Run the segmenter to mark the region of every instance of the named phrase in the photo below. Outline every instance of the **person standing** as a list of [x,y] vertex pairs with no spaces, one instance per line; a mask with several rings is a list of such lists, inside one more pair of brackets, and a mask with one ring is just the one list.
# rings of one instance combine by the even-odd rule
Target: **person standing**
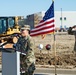
[[24,57],[21,57],[21,61],[25,61],[21,63],[23,63],[23,67],[25,68],[25,74],[23,75],[33,75],[35,68],[35,61],[34,48],[34,41],[30,35],[30,26],[28,25],[24,25],[23,27],[22,25],[20,32],[21,30],[21,36],[20,36],[16,45],[16,50],[20,50],[18,51],[23,52],[26,54]]
[[68,34],[73,35],[75,36],[75,39],[74,50],[76,52],[76,25],[75,25],[71,27],[69,27],[68,32]]

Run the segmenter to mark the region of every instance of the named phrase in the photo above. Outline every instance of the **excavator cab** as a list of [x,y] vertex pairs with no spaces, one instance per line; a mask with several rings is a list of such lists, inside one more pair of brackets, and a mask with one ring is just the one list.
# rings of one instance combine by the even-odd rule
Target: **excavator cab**
[[9,24],[7,24],[8,22],[7,21],[7,17],[0,17],[0,34],[4,33],[5,32],[7,27],[5,27]]
[[20,33],[20,26],[18,25],[18,21],[22,19],[22,16],[15,16],[11,17],[0,17],[0,40],[12,41],[10,40],[12,39],[13,41],[14,35],[19,35]]
[[0,34],[6,33],[4,34],[9,35],[15,33],[19,33],[19,32],[18,28],[19,30],[18,20],[21,18],[19,17],[0,17]]

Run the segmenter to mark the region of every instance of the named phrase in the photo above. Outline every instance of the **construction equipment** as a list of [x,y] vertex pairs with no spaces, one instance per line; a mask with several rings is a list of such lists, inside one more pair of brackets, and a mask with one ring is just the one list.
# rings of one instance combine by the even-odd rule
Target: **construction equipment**
[[12,39],[15,37],[20,34],[20,26],[18,24],[18,20],[20,20],[22,16],[15,16],[13,17],[0,17],[0,41],[4,40],[5,41],[12,42],[16,42]]

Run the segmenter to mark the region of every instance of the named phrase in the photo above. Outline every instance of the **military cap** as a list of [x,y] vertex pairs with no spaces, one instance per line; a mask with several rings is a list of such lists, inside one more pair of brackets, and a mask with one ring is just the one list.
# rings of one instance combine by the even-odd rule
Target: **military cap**
[[25,25],[21,27],[21,31],[22,29],[29,30],[30,30],[30,26],[29,25]]

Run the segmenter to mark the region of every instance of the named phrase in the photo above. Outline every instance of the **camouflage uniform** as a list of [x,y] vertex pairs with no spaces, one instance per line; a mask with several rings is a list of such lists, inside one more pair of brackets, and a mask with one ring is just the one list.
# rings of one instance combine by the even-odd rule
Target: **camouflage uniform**
[[22,52],[23,52],[27,55],[23,57],[22,55],[21,60],[22,62],[23,60],[22,64],[23,62],[23,67],[25,68],[25,72],[27,72],[23,75],[33,75],[33,73],[35,69],[35,60],[34,51],[33,51],[34,49],[33,45],[34,47],[34,40],[32,40],[30,36],[24,37],[21,36],[18,40],[17,44],[16,49],[21,51]]

